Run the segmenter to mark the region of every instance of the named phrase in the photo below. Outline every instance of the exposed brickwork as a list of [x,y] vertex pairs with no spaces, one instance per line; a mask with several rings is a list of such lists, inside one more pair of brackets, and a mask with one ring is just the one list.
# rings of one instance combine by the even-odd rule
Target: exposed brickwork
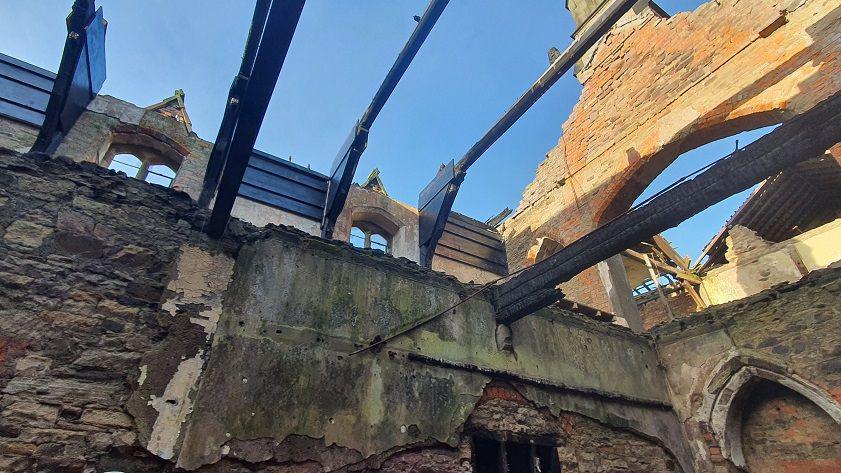
[[531,439],[547,445],[556,445],[562,472],[584,473],[624,471],[653,473],[682,471],[670,454],[660,446],[630,432],[609,427],[575,413],[563,412],[558,416],[554,416],[545,409],[538,409],[512,387],[502,383],[488,386],[479,404],[469,418],[467,430],[498,439],[527,442]]
[[765,380],[752,387],[753,392],[747,401],[748,406],[743,414],[742,437],[745,458],[750,471],[769,473],[825,473],[841,471],[841,427],[816,405],[792,390]]
[[[535,179],[526,189],[518,210],[505,224],[510,269],[517,270],[526,259],[528,249],[540,237],[550,237],[566,245],[626,209],[659,172],[686,150],[743,131],[776,123],[806,109],[841,88],[841,24],[836,0],[812,0],[805,2],[777,0],[726,0],[706,3],[694,11],[663,19],[652,16],[613,31],[599,46],[579,101],[563,127],[563,135],[539,168]],[[611,310],[595,270],[589,270],[562,287],[571,299],[599,308]]]
[[[638,306],[644,329],[649,330],[655,326],[669,322],[669,317],[665,306],[660,298],[654,298]],[[690,295],[684,291],[670,294],[667,297],[669,306],[675,318],[680,318],[688,316],[697,312],[697,305]]]

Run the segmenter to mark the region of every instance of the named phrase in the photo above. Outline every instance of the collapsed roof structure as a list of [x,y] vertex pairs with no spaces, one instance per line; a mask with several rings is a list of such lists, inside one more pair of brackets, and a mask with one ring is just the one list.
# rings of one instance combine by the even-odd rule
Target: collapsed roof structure
[[[7,471],[431,471],[517,472],[574,471],[704,472],[834,468],[841,463],[841,382],[837,360],[841,322],[838,259],[841,108],[838,4],[830,0],[746,0],[710,4],[670,18],[657,5],[625,0],[567,2],[577,26],[569,49],[550,53],[551,65],[460,159],[443,164],[414,207],[390,198],[378,169],[361,186],[353,183],[375,119],[445,10],[447,0],[431,0],[372,100],[326,174],[253,148],[305,5],[305,0],[257,0],[239,72],[231,86],[217,138],[209,143],[193,133],[183,90],[147,108],[98,94],[105,78],[105,15],[91,0],[76,0],[67,23],[68,37],[57,74],[0,54],[0,388],[0,466]],[[468,170],[564,73],[573,69],[585,88],[556,149],[549,153],[513,215],[509,209],[483,222],[451,210]],[[633,207],[639,192],[679,154],[717,138],[779,122],[781,126]],[[760,184],[694,263],[674,249],[661,233],[723,199]],[[788,434],[794,427],[810,431],[809,439]]]

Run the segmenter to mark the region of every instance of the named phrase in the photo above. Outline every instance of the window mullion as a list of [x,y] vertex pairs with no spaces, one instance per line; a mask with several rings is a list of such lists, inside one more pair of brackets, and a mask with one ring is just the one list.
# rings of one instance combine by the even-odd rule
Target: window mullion
[[499,450],[500,464],[499,473],[508,473],[508,464],[507,460],[506,443],[503,441],[499,441]]

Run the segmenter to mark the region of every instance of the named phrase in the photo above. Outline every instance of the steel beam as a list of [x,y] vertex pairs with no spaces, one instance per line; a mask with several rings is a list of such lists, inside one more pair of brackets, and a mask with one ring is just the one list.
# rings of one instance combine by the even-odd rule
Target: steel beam
[[637,0],[613,0],[605,9],[603,14],[596,18],[591,26],[584,31],[550,66],[532,85],[463,156],[456,165],[453,181],[447,186],[447,195],[444,201],[449,204],[439,208],[444,217],[435,214],[422,218],[420,232],[432,235],[431,239],[420,242],[422,254],[434,254],[435,248],[443,232],[443,224],[426,230],[423,226],[424,222],[446,222],[461,183],[464,179],[468,169],[535,103],[605,34],[627,12],[633,7]]
[[207,164],[201,193],[197,203],[202,207],[207,207],[216,193],[225,163],[227,162],[230,143],[239,118],[240,103],[247,88],[248,82],[252,74],[259,46],[265,27],[271,0],[258,0],[253,15],[239,72],[234,79],[229,91],[228,97],[222,121]]
[[68,34],[57,74],[45,113],[45,118],[31,151],[53,153],[65,135],[98,92],[105,81],[105,35],[107,23],[104,19],[102,8],[97,10],[94,0],[75,0],[71,12],[66,21]]
[[340,149],[335,159],[329,176],[330,180],[321,227],[323,238],[331,238],[336,221],[345,204],[352,180],[362,154],[366,148],[370,128],[442,13],[450,0],[431,0],[410,37],[407,41],[361,118],[354,126],[348,138]]
[[806,112],[791,119],[770,133],[713,165],[709,169],[657,196],[638,208],[623,214],[572,243],[548,258],[534,265],[493,290],[492,298],[499,322],[510,323],[554,302],[558,298],[554,288],[589,267],[681,223],[689,217],[802,161],[818,157],[841,140],[841,91]]
[[251,77],[239,103],[237,113],[238,117],[227,151],[227,155],[213,209],[205,230],[211,237],[218,238],[224,233],[227,224],[270,100],[275,87],[303,8],[306,0],[274,0],[270,6],[264,30],[255,57]]

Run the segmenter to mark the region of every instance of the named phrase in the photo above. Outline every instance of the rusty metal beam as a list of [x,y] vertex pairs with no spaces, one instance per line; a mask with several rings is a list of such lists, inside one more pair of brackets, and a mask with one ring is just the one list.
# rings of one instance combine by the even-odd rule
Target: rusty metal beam
[[508,281],[494,288],[492,296],[499,322],[511,323],[555,301],[557,296],[553,289],[587,268],[640,242],[677,225],[693,215],[799,162],[819,156],[841,140],[841,92],[837,92],[808,111],[791,119],[770,133],[713,165],[709,169],[661,194],[640,207],[620,216],[572,243],[550,257],[534,265]]

